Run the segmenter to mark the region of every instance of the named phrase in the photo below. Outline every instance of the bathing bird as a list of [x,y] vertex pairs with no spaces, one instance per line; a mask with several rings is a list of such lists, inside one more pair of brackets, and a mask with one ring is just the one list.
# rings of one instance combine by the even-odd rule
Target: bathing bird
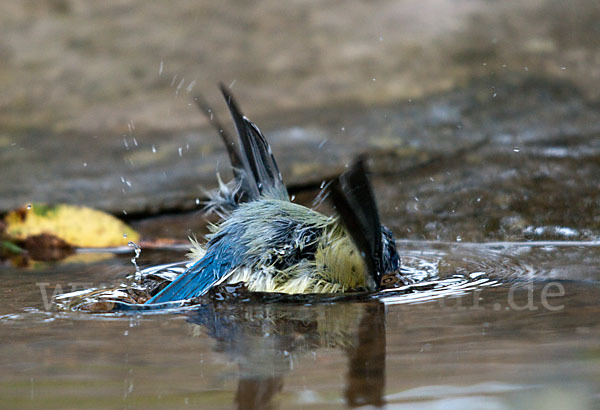
[[[185,300],[201,296],[218,284],[243,282],[249,291],[295,294],[376,291],[385,283],[401,281],[400,262],[392,232],[381,224],[372,188],[369,181],[364,158],[360,158],[351,165],[349,169],[329,184],[328,195],[332,199],[337,215],[328,216],[291,201],[269,144],[257,126],[244,116],[229,89],[221,84],[221,89],[237,131],[237,140],[227,134],[211,111],[210,117],[223,139],[232,167],[234,180],[225,185],[218,174],[219,188],[208,196],[207,209],[217,212],[223,219],[212,227],[212,231],[207,237],[208,241],[203,247],[193,240],[193,260],[184,272],[147,302],[151,304]],[[206,104],[197,97],[198,106],[206,110]]]

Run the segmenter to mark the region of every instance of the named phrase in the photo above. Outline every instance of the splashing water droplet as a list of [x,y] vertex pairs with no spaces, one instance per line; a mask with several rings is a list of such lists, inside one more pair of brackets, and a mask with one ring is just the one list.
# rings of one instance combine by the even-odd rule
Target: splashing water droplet
[[190,93],[192,90],[196,82],[196,80],[192,80],[186,89],[186,92]]
[[133,186],[132,185],[130,181],[121,176],[120,179],[121,177],[121,182],[125,184],[129,187]]
[[137,259],[140,257],[141,251],[141,247],[134,242],[133,241],[129,241],[127,246],[134,248],[135,256],[131,259],[131,263],[134,265],[136,273],[135,276],[136,281],[140,279],[141,278],[141,274],[140,269],[137,263]]
[[177,87],[176,88],[175,94],[178,95],[179,95],[179,93],[185,82],[185,78],[182,78]]

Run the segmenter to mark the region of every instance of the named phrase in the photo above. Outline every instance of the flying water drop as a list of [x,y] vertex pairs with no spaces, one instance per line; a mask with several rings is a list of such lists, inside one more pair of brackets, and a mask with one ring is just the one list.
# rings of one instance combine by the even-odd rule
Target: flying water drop
[[134,265],[136,273],[135,276],[136,281],[140,279],[141,277],[141,273],[139,267],[137,263],[137,259],[140,257],[141,251],[141,247],[134,242],[129,240],[128,245],[128,246],[133,248],[135,254],[133,258],[131,259],[131,263]]

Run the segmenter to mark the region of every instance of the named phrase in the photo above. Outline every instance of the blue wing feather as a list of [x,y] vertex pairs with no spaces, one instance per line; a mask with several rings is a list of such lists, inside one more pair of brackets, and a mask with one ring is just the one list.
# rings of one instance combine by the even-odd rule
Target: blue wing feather
[[218,283],[226,279],[232,272],[243,260],[244,248],[225,239],[232,239],[225,235],[218,235],[211,240],[211,244],[205,256],[190,267],[170,284],[146,303],[159,303],[189,299],[196,297],[201,296]]

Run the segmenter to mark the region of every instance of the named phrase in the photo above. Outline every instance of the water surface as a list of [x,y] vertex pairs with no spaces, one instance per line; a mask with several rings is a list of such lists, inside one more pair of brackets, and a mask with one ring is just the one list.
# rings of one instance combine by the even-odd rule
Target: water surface
[[[145,315],[107,315],[46,310],[45,304],[59,284],[63,289],[117,284],[133,271],[129,255],[115,256],[108,254],[96,262],[51,265],[29,270],[3,269],[0,309],[0,386],[1,406],[9,408],[182,408],[188,407],[292,408],[330,408],[368,404],[416,408],[508,408],[534,406],[598,407],[599,403],[600,351],[598,318],[600,245],[596,243],[480,244],[405,242],[400,244],[404,269],[419,280],[412,292],[392,291],[357,299],[270,302],[208,300],[194,309],[173,314]],[[182,252],[142,252],[141,267],[177,260]],[[45,300],[40,289],[48,291]]]

